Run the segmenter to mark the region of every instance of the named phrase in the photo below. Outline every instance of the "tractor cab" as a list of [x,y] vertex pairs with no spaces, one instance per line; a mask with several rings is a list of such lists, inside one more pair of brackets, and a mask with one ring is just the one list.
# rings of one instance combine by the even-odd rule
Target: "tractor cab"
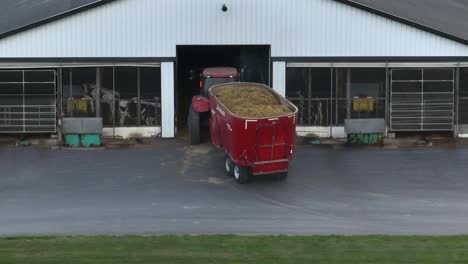
[[232,67],[213,67],[211,68],[207,68],[202,71],[200,82],[201,96],[208,97],[208,90],[212,87],[216,85],[233,82],[239,82],[239,73],[237,69]]
[[240,75],[238,70],[233,67],[213,67],[209,68],[205,68],[200,75],[200,86],[199,84],[200,91],[195,93],[198,95],[193,96],[189,111],[188,122],[190,141],[191,145],[200,144],[200,127],[208,121],[210,114],[209,89],[216,85],[234,82],[238,82]]

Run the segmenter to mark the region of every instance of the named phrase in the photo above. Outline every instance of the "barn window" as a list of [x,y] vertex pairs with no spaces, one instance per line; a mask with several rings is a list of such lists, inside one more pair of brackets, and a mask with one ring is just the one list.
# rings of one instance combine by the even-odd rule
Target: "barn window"
[[290,67],[287,68],[286,85],[286,97],[299,108],[299,113],[298,126],[331,126],[331,105],[332,101],[331,96],[331,68],[312,68]]
[[460,70],[459,85],[459,103],[458,116],[459,124],[466,125],[468,125],[468,68],[461,68]]
[[335,109],[336,113],[335,118],[336,125],[343,125],[345,119],[385,118],[386,76],[386,69],[382,68],[341,68],[336,70],[334,96],[336,99]]
[[160,68],[148,67],[141,67],[140,70],[140,102],[141,106],[140,125],[145,126],[159,126],[161,118],[161,87],[160,89],[161,81],[161,73]]
[[62,70],[63,104],[63,112],[65,117],[93,117],[98,116],[102,117],[104,127],[111,127],[159,126],[161,123],[161,103],[160,99],[161,93],[161,73],[159,67],[132,67],[127,67],[73,68],[65,68]]
[[96,68],[66,68],[62,70],[62,91],[63,117],[95,117],[97,107],[95,98],[96,80]]
[[115,67],[115,93],[118,100],[118,119],[115,126],[122,127],[130,127],[138,125],[138,82],[138,68],[134,67]]
[[99,102],[100,100],[100,112],[103,122],[104,127],[114,127],[117,114],[116,108],[117,109],[118,98],[115,97],[113,90],[115,89],[114,84],[114,67],[103,67],[99,69],[101,87],[100,85],[100,92],[101,96]]

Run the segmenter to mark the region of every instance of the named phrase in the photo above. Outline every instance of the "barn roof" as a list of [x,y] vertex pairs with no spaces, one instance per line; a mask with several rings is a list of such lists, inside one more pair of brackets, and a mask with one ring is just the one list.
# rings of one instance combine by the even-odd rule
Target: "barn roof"
[[60,18],[65,16],[91,8],[109,1],[110,0],[0,0],[0,39],[28,29]]
[[447,37],[468,45],[468,21],[467,17],[468,11],[468,0],[345,0],[339,2],[347,2],[350,4],[372,12],[373,11],[397,20],[400,19],[405,20],[414,26],[422,26],[434,31],[441,33]]

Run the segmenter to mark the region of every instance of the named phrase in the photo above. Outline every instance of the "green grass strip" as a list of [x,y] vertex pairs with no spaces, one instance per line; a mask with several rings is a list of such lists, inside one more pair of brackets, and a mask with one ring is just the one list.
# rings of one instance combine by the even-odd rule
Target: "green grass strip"
[[0,238],[0,263],[16,264],[33,263],[61,264],[86,263],[114,264],[123,263],[143,264],[150,263],[303,263],[423,263],[468,263],[468,236],[443,236],[439,237],[423,236],[267,236],[240,236],[220,235],[216,236],[97,236],[47,237],[24,237]]

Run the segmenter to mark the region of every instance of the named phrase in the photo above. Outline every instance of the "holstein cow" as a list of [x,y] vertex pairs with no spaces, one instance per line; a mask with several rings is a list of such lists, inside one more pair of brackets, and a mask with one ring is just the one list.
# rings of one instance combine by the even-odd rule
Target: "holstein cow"
[[[100,92],[100,102],[107,104],[110,106],[112,116],[115,117],[115,107],[112,107],[113,103],[117,103],[118,107],[118,124],[121,126],[126,126],[128,122],[132,117],[132,115],[130,112],[130,105],[138,105],[138,98],[136,97],[128,99],[124,99],[120,98],[120,93],[116,92],[114,93],[112,90],[101,87]],[[156,110],[160,108],[160,98],[155,97],[154,100],[142,99],[140,100],[140,104],[141,108],[140,113],[142,124],[149,126],[156,125]],[[85,99],[90,101],[92,110],[94,111],[94,103],[98,97],[97,85],[93,84],[85,84],[83,86],[85,93]],[[135,116],[132,118],[136,118]]]

